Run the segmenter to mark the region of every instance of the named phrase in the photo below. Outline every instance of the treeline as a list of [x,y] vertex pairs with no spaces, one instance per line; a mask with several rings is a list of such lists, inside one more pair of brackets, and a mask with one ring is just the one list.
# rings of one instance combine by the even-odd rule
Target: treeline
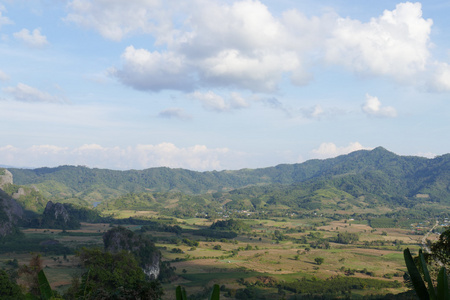
[[199,229],[201,230],[196,230],[192,232],[192,234],[200,236],[202,236],[215,239],[223,239],[221,238],[229,239],[233,239],[237,237],[237,233],[229,231],[218,231],[211,229]]
[[244,222],[240,220],[230,219],[226,220],[222,220],[214,222],[210,227],[211,230],[226,230],[236,232],[248,231],[250,230],[250,226]]
[[299,294],[342,294],[354,290],[373,289],[398,288],[402,285],[396,281],[387,281],[368,278],[348,277],[337,276],[324,280],[315,278],[312,280],[304,279],[293,282],[282,283],[283,289]]
[[179,235],[183,232],[183,229],[178,225],[170,225],[154,221],[147,221],[146,224],[141,227],[139,231],[142,233],[150,231],[163,232],[170,232]]

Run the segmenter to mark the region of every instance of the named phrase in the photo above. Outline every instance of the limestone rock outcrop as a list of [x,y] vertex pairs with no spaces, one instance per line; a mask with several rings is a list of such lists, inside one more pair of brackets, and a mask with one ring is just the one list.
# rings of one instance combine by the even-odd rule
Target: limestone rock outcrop
[[53,203],[52,201],[48,201],[44,211],[44,217],[49,216],[55,219],[56,220],[60,219],[59,220],[65,223],[69,222],[69,215],[66,209],[63,204],[59,203]]
[[0,189],[4,187],[5,185],[9,184],[13,184],[13,176],[11,172],[6,169],[1,169],[0,167]]
[[141,267],[146,275],[151,279],[155,279],[159,276],[161,268],[161,254],[152,241],[143,235],[134,233],[134,232],[123,227],[115,227],[106,232],[103,236],[105,251],[116,253],[122,250],[129,251],[133,253],[137,257]]
[[0,239],[2,239],[19,232],[17,225],[18,221],[23,218],[23,210],[21,206],[17,202],[4,192],[0,189]]
[[66,204],[58,203],[53,203],[52,201],[48,201],[45,208],[42,218],[41,223],[39,227],[51,228],[56,229],[76,229],[80,228],[80,224],[79,220],[75,217],[71,215],[70,210],[70,205]]

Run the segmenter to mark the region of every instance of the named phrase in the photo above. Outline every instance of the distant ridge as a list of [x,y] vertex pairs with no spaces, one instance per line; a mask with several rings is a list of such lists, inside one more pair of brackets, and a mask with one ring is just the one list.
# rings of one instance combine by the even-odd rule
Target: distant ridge
[[233,171],[215,171],[199,172],[182,169],[173,169],[162,167],[140,170],[119,171],[103,169],[92,169],[80,166],[62,166],[54,168],[22,169],[7,168],[13,175],[15,184],[36,186],[43,195],[50,200],[72,197],[76,197],[89,202],[100,201],[129,193],[136,193],[152,191],[169,191],[190,194],[199,194],[218,191],[227,191],[245,187],[278,184],[285,185],[313,183],[319,181],[333,182],[335,186],[338,178],[348,186],[352,185],[356,186],[361,185],[358,189],[368,189],[375,193],[383,193],[380,188],[387,189],[386,193],[401,197],[413,197],[417,194],[427,194],[432,199],[450,202],[450,153],[431,159],[414,156],[400,156],[381,147],[371,150],[359,150],[349,154],[322,160],[316,159],[296,164],[281,164],[273,167],[254,169],[245,169]]

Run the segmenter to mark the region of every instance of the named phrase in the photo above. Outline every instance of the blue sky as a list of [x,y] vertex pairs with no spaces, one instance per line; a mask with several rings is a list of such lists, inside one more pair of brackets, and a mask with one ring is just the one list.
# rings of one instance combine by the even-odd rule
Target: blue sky
[[449,22],[450,4],[446,1],[406,2],[382,1],[294,1],[287,0],[243,1],[195,0],[190,1],[160,0],[7,0],[0,3],[0,164],[21,167],[57,166],[66,164],[115,169],[140,169],[163,166],[196,170],[216,170],[264,167],[285,163],[296,163],[315,158],[328,158],[358,150],[381,146],[398,154],[432,157],[449,152],[450,112],[450,26]]

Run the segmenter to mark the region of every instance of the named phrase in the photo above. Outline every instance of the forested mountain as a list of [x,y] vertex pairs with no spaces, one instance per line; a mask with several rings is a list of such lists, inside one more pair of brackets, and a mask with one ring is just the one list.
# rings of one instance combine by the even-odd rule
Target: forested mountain
[[418,197],[432,202],[450,203],[450,153],[433,159],[410,156],[399,156],[381,147],[370,150],[362,150],[330,159],[320,160],[312,160],[299,164],[284,164],[268,168],[227,171],[196,172],[183,169],[157,168],[142,170],[117,171],[102,169],[92,169],[80,166],[61,166],[56,168],[22,169],[8,169],[13,175],[15,185],[32,185],[49,200],[65,201],[76,199],[81,203],[107,200],[120,197],[124,195],[157,192],[175,192],[191,195],[196,195],[218,192],[226,192],[231,197],[248,199],[247,203],[253,199],[255,208],[260,203],[273,203],[288,206],[287,199],[294,199],[298,203],[308,203],[307,207],[315,207],[319,199],[353,199],[364,197],[375,205],[380,201],[394,201],[406,205]]

